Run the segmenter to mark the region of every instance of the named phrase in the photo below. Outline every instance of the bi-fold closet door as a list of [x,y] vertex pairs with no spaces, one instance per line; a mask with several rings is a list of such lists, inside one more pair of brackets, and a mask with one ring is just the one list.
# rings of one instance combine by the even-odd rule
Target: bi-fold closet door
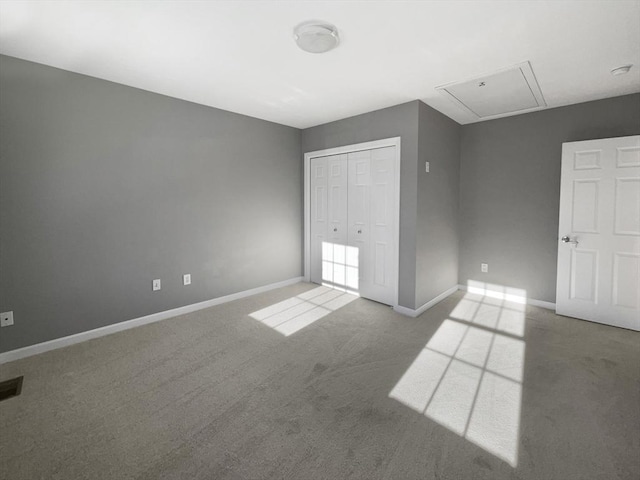
[[397,254],[396,225],[397,220],[395,183],[396,163],[395,146],[337,155],[312,158],[310,162],[310,188],[311,196],[310,209],[310,243],[311,281],[358,293],[362,296],[390,305],[394,304],[396,281],[394,271]]

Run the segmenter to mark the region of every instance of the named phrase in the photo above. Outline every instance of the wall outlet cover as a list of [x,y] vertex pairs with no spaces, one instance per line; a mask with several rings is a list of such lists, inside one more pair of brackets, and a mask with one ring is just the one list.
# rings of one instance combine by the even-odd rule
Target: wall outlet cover
[[481,266],[481,272],[484,273],[488,273],[488,264],[484,263],[482,263]]
[[14,325],[13,312],[11,311],[8,312],[6,312],[0,313],[0,327],[4,327]]

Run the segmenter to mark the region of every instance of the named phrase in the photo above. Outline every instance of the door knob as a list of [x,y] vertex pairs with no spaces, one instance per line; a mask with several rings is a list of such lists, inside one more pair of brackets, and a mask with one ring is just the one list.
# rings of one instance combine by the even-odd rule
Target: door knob
[[578,241],[576,240],[570,240],[572,239],[568,236],[563,236],[561,239],[562,242],[564,243],[568,243],[575,244],[576,246],[578,245]]
[[334,227],[333,230],[335,232],[337,232],[337,227]]
[[363,233],[362,232],[362,230],[360,229],[356,232],[359,234]]

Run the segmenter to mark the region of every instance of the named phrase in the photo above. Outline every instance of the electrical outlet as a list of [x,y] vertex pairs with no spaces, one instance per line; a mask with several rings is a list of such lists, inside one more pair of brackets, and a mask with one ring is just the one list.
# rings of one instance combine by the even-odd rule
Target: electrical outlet
[[191,283],[191,274],[184,274],[183,277],[183,285],[190,285]]
[[161,280],[159,279],[155,279],[153,280],[152,289],[153,291],[157,291],[161,290]]
[[488,264],[484,263],[482,263],[481,266],[481,272],[484,273],[488,273]]
[[11,311],[8,312],[6,312],[0,313],[0,327],[4,327],[14,325],[13,312]]

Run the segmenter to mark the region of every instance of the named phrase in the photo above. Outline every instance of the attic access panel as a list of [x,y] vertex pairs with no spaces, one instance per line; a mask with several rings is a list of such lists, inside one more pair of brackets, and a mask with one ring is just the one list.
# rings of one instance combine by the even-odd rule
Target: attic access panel
[[529,62],[525,62],[496,72],[460,82],[456,82],[435,88],[477,119],[493,118],[515,113],[521,113],[546,107],[546,103]]

